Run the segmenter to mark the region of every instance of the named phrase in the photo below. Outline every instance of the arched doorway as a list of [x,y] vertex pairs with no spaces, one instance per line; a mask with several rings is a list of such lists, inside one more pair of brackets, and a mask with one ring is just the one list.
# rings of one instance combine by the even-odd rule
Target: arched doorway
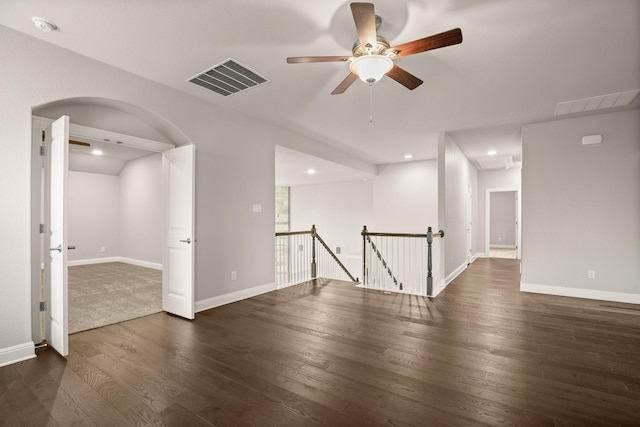
[[[119,254],[122,239],[112,238],[124,236],[130,247],[132,241],[147,247],[147,255],[140,257],[144,262],[162,267],[163,262],[168,263],[173,272],[177,271],[171,257],[167,258],[163,243],[167,241],[166,225],[160,217],[166,217],[166,200],[173,198],[175,191],[169,194],[167,189],[175,186],[166,185],[164,177],[169,174],[165,169],[174,171],[175,164],[166,153],[177,151],[184,152],[184,149],[172,149],[173,145],[189,143],[188,139],[167,121],[154,114],[135,106],[114,100],[91,98],[74,98],[54,102],[33,109],[33,136],[34,152],[39,152],[40,130],[50,120],[64,115],[73,117],[70,134],[77,144],[92,145],[91,149],[101,146],[110,152],[110,156],[104,156],[102,164],[85,151],[79,150],[68,157],[74,159],[73,173],[85,174],[76,180],[86,186],[86,181],[101,182],[105,179],[95,180],[92,176],[116,177],[128,164],[144,157],[146,165],[152,164],[156,169],[155,176],[148,180],[152,185],[144,190],[145,202],[137,205],[146,207],[147,211],[138,215],[145,219],[138,223],[142,231],[131,225],[121,232],[118,219],[109,224],[104,211],[121,204],[116,198],[96,209],[95,205],[107,197],[105,188],[85,191],[84,198],[95,192],[95,198],[85,203],[94,210],[87,210],[83,216],[87,221],[82,232],[76,234],[76,239],[83,234],[93,234],[97,231],[102,231],[102,239],[111,238],[109,247],[97,240],[89,244],[83,239],[84,260],[101,261],[117,258],[133,259]],[[40,342],[43,337],[43,323],[47,323],[47,316],[42,320],[41,309],[54,311],[53,307],[41,304],[43,293],[41,268],[44,260],[48,260],[49,248],[43,248],[40,229],[49,234],[47,220],[41,221],[44,196],[51,187],[42,184],[42,161],[34,155],[32,178],[33,223],[32,244],[32,308],[33,326],[32,333],[34,342]],[[193,268],[192,264],[190,270],[191,291],[189,295],[191,308],[177,314],[193,319]],[[166,268],[162,274],[162,309],[166,306],[167,285]],[[191,232],[185,240],[190,244],[182,252],[191,252],[191,264],[194,260],[191,240],[193,224],[191,220]],[[65,183],[71,173],[65,164]],[[67,209],[69,192],[65,191],[64,204]],[[131,240],[130,230],[136,231],[137,237]],[[65,314],[68,307],[68,301],[65,294],[64,302]],[[65,267],[69,252],[65,252],[64,257]],[[68,250],[75,246],[73,242],[69,242]],[[109,318],[105,324],[112,323],[114,318]],[[184,189],[179,193],[190,193]],[[114,180],[109,184],[112,190]],[[149,199],[149,193],[156,193]]]

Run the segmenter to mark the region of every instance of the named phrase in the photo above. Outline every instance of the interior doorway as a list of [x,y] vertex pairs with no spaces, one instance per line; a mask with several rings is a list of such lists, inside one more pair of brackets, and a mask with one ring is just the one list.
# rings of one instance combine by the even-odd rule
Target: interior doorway
[[520,259],[520,232],[519,225],[520,221],[519,196],[519,189],[487,189],[485,205],[486,205],[485,220],[485,251],[490,258]]
[[[41,202],[55,192],[50,181],[42,185],[41,176],[49,176],[43,165],[53,163],[52,156],[47,156],[48,146],[41,153],[45,155],[40,159],[40,132],[52,120],[34,116],[32,132],[34,147],[33,178],[32,195],[33,206],[32,217],[36,230],[32,236],[33,247],[32,258],[33,342],[39,342],[48,337],[47,320],[52,311],[64,314],[65,327],[61,334],[66,337],[69,331],[68,324],[68,284],[69,254],[72,253],[76,266],[98,264],[102,261],[141,264],[144,270],[156,266],[160,273],[162,309],[185,317],[193,319],[193,234],[193,162],[195,154],[192,145],[176,149],[172,143],[161,142],[86,126],[70,124],[66,118],[66,152],[63,169],[60,180],[64,182],[64,197],[56,204],[65,206],[59,217],[64,218],[65,227],[63,250],[52,251],[44,242],[43,236],[49,235],[47,222],[50,218],[42,207],[51,205]],[[156,252],[155,256],[139,256],[141,246],[133,247],[127,256],[119,252],[119,242],[105,244],[95,239],[87,245],[94,233],[106,228],[108,233],[127,237],[130,233],[125,229],[111,229],[102,216],[110,204],[121,206],[119,201],[108,200],[92,212],[83,212],[75,218],[87,222],[83,232],[76,233],[72,243],[68,238],[68,215],[70,201],[69,174],[78,172],[75,181],[85,186],[85,194],[74,198],[81,201],[93,192],[95,196],[80,205],[100,204],[99,200],[108,197],[104,188],[99,188],[92,179],[100,176],[85,169],[77,170],[79,163],[86,165],[92,162],[79,162],[80,155],[76,152],[74,170],[70,173],[69,139],[73,147],[105,150],[104,142],[112,152],[106,163],[108,169],[134,151],[141,151],[136,159],[151,159],[156,172],[149,181],[157,187],[154,197],[157,203],[150,203],[148,191],[139,192],[132,198],[140,200],[140,205],[150,205],[151,212],[141,214],[142,221],[132,227],[143,230],[145,225],[157,219],[152,234],[156,242],[150,245]],[[165,212],[171,200],[180,202],[179,217],[189,219],[186,231],[190,236],[175,236],[181,240],[174,243],[171,236],[165,235],[172,212]],[[48,280],[46,270],[51,258],[60,255],[65,272],[59,286],[61,298],[51,297],[51,271]],[[139,186],[141,181],[139,172],[129,182]],[[148,240],[148,234],[135,237],[138,243]],[[174,249],[172,255],[166,256],[166,248],[172,245]],[[42,276],[49,289],[41,290]],[[66,355],[68,348],[61,349],[55,347],[62,355]],[[119,156],[112,153],[123,150],[128,152]],[[115,184],[115,186],[129,189],[130,185]],[[180,300],[180,307],[174,306],[175,298]],[[173,272],[169,281],[167,269]],[[45,268],[45,274],[40,273],[43,264]],[[43,306],[48,313],[40,313]],[[45,232],[39,235],[38,228]],[[124,163],[137,160],[128,159]],[[183,305],[187,308],[181,311]]]

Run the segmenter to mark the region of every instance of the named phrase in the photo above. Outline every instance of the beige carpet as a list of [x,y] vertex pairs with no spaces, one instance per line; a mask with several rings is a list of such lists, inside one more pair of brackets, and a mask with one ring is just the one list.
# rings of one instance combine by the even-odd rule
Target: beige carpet
[[162,271],[119,262],[96,264],[69,267],[68,282],[69,314],[69,333],[77,332],[124,321],[162,311]]

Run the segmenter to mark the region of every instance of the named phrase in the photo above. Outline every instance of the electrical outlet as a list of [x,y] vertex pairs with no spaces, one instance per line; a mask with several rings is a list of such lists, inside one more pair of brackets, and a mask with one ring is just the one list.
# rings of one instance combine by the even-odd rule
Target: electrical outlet
[[106,247],[102,246],[100,249],[100,252],[106,252]]
[[236,271],[232,271],[231,274],[231,280],[233,281],[237,280],[237,273]]
[[590,279],[595,279],[596,277],[596,272],[597,271],[589,269],[587,273],[587,278]]

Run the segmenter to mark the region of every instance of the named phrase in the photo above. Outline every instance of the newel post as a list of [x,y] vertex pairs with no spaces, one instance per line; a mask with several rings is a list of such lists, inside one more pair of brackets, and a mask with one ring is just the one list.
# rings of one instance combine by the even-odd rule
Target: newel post
[[312,239],[312,252],[311,273],[311,278],[314,279],[317,277],[316,251],[316,229],[315,225],[312,225],[311,233]]
[[428,253],[428,263],[427,286],[427,296],[433,296],[433,288],[432,265],[432,246],[433,238],[432,227],[428,227],[427,235]]
[[362,275],[363,279],[362,284],[365,285],[366,283],[366,276],[367,278],[366,271],[366,242],[367,228],[365,224],[361,233],[361,234],[363,238],[362,251]]

